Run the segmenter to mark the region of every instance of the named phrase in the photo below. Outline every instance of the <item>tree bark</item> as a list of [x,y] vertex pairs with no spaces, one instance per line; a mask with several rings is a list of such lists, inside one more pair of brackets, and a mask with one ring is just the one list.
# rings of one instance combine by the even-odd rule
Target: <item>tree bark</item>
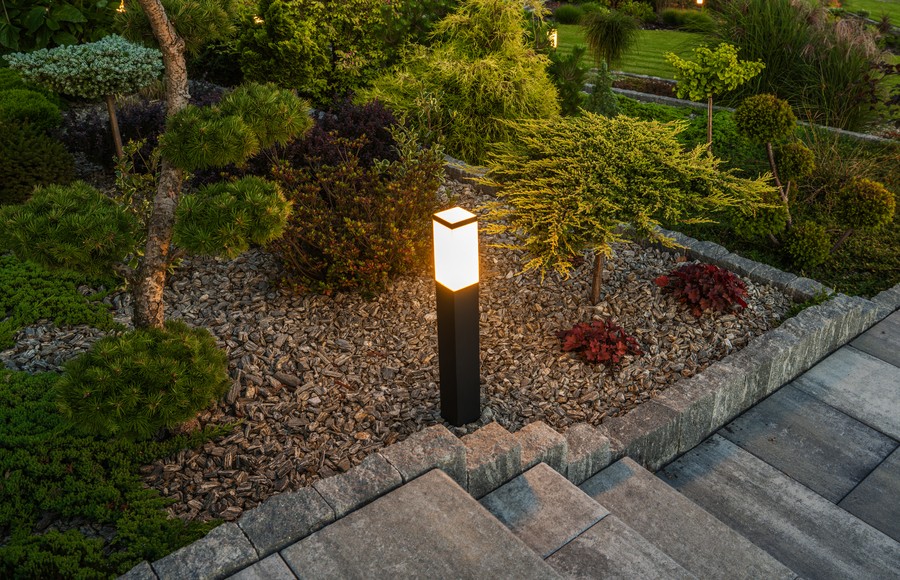
[[114,142],[117,157],[121,160],[124,156],[123,145],[115,108],[115,100],[113,95],[106,95],[105,100],[107,107],[110,120],[110,124]]
[[[165,309],[163,299],[167,270],[171,260],[169,254],[174,225],[175,212],[182,185],[183,173],[163,157],[161,164],[161,172],[149,222],[144,255],[138,269],[138,280],[133,289],[133,320],[136,327],[162,327],[165,319]],[[159,0],[137,0],[147,16],[162,53],[165,68],[164,79],[166,87],[167,116],[171,116],[186,107],[189,98],[187,72],[184,54],[184,40],[179,37]]]
[[850,236],[854,233],[854,228],[849,228],[851,229],[846,230],[842,235],[832,247],[830,252],[833,253],[843,245]]
[[713,98],[710,96],[708,99],[708,107],[707,130],[707,151],[712,154],[712,145],[713,135],[712,131],[713,121]]
[[592,306],[598,304],[600,300],[600,296],[602,285],[602,279],[605,262],[605,253],[597,252],[595,256],[592,280],[591,299]]
[[774,157],[773,147],[771,142],[767,142],[766,145],[767,155],[776,185],[779,193],[784,203],[787,214],[787,225],[789,229],[792,225],[792,220],[787,192],[780,181],[777,170]]

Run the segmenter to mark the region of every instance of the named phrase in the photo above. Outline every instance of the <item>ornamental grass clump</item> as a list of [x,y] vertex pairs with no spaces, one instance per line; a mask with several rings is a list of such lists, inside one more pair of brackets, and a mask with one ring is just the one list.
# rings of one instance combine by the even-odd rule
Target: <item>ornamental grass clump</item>
[[605,320],[596,320],[589,323],[578,323],[571,329],[558,332],[557,336],[562,341],[562,351],[567,352],[575,352],[586,362],[594,364],[605,364],[612,367],[616,366],[627,356],[637,357],[643,354],[636,339],[626,333],[623,328],[613,321]]
[[711,264],[686,264],[665,275],[657,277],[654,281],[663,291],[673,294],[678,301],[689,306],[693,315],[699,318],[706,309],[721,312],[727,312],[740,308],[746,308],[748,303],[744,300],[747,296],[746,285],[741,279],[731,272]]

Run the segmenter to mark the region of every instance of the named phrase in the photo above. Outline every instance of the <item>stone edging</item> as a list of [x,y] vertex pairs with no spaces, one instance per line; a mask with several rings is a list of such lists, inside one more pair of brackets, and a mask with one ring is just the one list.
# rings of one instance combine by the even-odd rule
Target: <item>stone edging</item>
[[[608,419],[598,427],[580,422],[561,434],[543,422],[532,423],[513,434],[495,422],[459,439],[442,425],[434,425],[367,457],[361,464],[344,473],[315,482],[311,487],[270,497],[257,507],[244,513],[238,521],[222,524],[203,538],[151,564],[143,562],[120,578],[135,579],[224,578],[276,552],[432,469],[442,469],[477,500],[542,461],[578,485],[616,460],[628,455],[653,471],[690,449],[752,405],[802,373],[849,340],[900,307],[900,284],[870,300],[838,294],[821,304],[812,306],[691,378],[680,380],[655,398],[618,417]],[[724,267],[757,282],[774,285],[802,302],[830,290],[819,283],[743,258],[712,242],[701,242],[675,232],[661,231],[677,241],[688,256]],[[467,168],[458,163],[461,177]]]

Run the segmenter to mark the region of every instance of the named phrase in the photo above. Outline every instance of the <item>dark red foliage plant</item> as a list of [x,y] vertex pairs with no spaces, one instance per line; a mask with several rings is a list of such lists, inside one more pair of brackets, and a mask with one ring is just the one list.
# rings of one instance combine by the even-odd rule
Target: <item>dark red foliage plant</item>
[[655,278],[655,283],[665,291],[673,293],[677,300],[688,305],[695,316],[699,317],[706,308],[718,311],[728,311],[739,307],[744,309],[747,305],[744,299],[747,295],[746,286],[740,278],[728,270],[709,264],[686,264],[665,275]]
[[617,365],[625,355],[641,356],[642,352],[636,340],[632,337],[626,334],[623,328],[614,322],[601,320],[597,320],[590,323],[578,323],[571,329],[558,332],[557,336],[562,342],[562,350],[566,352],[575,352],[588,363],[602,363],[611,365]]

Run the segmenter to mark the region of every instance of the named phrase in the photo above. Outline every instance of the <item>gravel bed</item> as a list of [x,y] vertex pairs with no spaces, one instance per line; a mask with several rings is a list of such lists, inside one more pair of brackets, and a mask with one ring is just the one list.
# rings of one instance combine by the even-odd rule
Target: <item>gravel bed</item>
[[[429,275],[408,276],[395,281],[389,290],[370,301],[349,293],[326,296],[296,294],[278,286],[279,266],[274,258],[257,248],[232,261],[192,258],[172,276],[167,294],[168,316],[208,328],[228,352],[234,385],[223,402],[199,415],[200,425],[241,422],[230,435],[142,468],[145,482],[176,501],[169,509],[177,517],[233,520],[274,493],[297,489],[357,464],[368,454],[442,420],[440,416],[434,282]],[[576,269],[570,279],[519,273],[524,254],[488,245],[499,240],[482,236],[481,291],[481,336],[483,415],[478,423],[452,430],[461,436],[494,419],[512,432],[539,419],[562,431],[575,422],[601,423],[605,417],[621,415],[681,379],[695,374],[777,324],[791,303],[779,290],[747,281],[748,308],[738,313],[693,315],[654,285],[652,279],[677,267],[678,256],[632,244],[620,244],[607,262],[601,304],[589,305],[590,259]],[[616,370],[586,364],[571,354],[561,352],[556,332],[595,318],[612,318],[636,338],[645,355],[627,358]],[[53,369],[104,333],[88,328],[60,329],[43,324],[21,331],[15,347],[0,354],[0,363],[30,371]],[[466,186],[450,182],[441,193],[470,208],[487,200]],[[128,296],[110,296],[118,319],[128,319]]]

